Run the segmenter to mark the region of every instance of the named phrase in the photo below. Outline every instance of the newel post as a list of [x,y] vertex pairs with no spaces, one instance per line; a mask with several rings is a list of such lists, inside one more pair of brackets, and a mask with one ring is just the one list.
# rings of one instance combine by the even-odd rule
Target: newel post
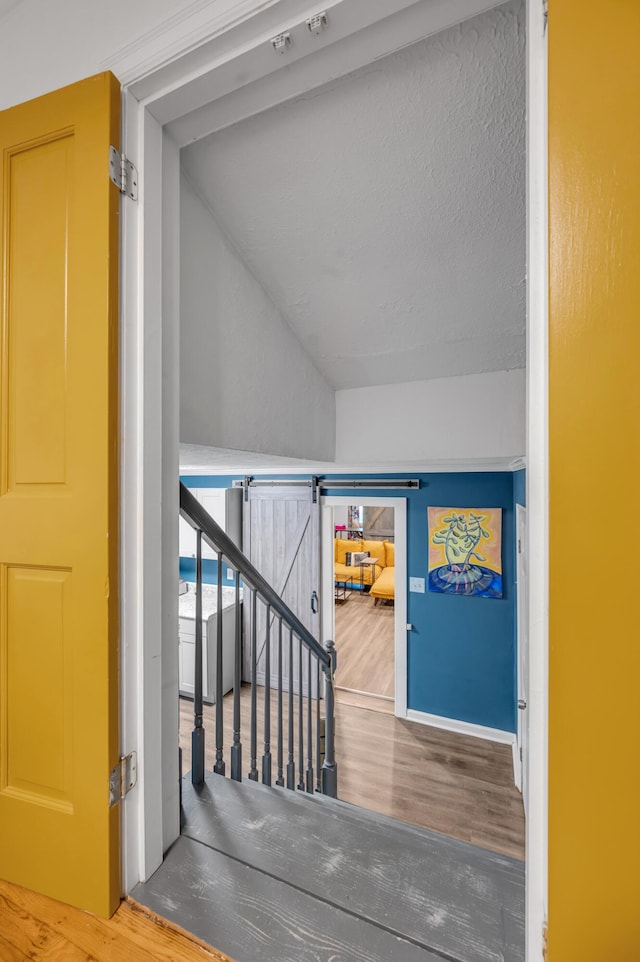
[[331,659],[330,666],[323,667],[325,678],[325,756],[322,768],[322,793],[337,798],[337,766],[335,756],[335,714],[334,677],[337,661],[334,641],[327,641],[326,649]]

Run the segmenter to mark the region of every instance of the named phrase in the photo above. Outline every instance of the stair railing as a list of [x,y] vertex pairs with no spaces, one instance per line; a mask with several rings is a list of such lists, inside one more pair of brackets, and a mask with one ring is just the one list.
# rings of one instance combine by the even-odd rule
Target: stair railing
[[[251,646],[250,711],[250,763],[248,778],[258,782],[258,603],[266,608],[264,711],[262,735],[261,781],[268,786],[272,784],[271,717],[271,695],[272,623],[275,628],[277,659],[277,715],[276,785],[311,793],[315,790],[333,797],[337,797],[337,767],[335,755],[335,709],[334,680],[336,653],[333,641],[320,644],[273,588],[188,489],[180,482],[180,515],[194,528],[196,536],[196,566],[194,724],[192,735],[192,783],[201,785],[205,776],[205,740],[203,687],[202,572],[202,551],[203,541],[216,552],[218,565],[217,586],[217,629],[215,643],[215,773],[226,775],[223,699],[223,561],[235,571],[232,742],[230,748],[230,778],[242,781],[242,622],[241,605],[248,605],[249,642]],[[284,763],[284,717],[283,658],[288,653],[287,732],[287,759]],[[324,717],[321,713],[321,675],[324,680]],[[298,757],[298,781],[296,786],[296,748]],[[294,656],[297,660],[297,675],[294,679]],[[297,685],[297,727],[295,722]]]

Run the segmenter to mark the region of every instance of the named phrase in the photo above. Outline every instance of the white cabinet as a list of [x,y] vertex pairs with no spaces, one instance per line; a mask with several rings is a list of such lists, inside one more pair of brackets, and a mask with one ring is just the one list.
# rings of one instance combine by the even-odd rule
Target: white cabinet
[[[179,688],[180,694],[194,696],[195,661],[195,621],[191,619],[179,618]],[[203,696],[208,699],[207,672],[207,644],[208,628],[207,621],[203,621]]]
[[[191,488],[191,492],[210,515],[222,528],[226,531],[226,506],[227,488]],[[179,539],[179,551],[180,557],[196,557],[196,535],[194,529],[180,516]],[[202,555],[203,559],[214,559],[218,556],[203,539],[203,546]]]
[[181,515],[179,518],[179,556],[187,558],[195,557],[196,551],[196,538],[195,531]]
[[[203,699],[210,704],[215,701],[216,685],[216,648],[219,613],[215,611],[217,588],[205,584],[203,595],[203,608],[205,616],[202,620],[203,632]],[[236,629],[235,608],[235,589],[224,588],[223,607],[220,615],[222,621],[223,653],[222,690],[224,695],[233,688],[235,633]],[[193,697],[195,673],[195,617],[184,617],[182,613],[179,619],[179,690],[181,694]],[[191,591],[190,596],[182,596],[178,601],[183,610],[193,609],[195,597]],[[242,625],[241,611],[240,607],[240,624]]]
[[[222,488],[204,488],[194,490],[194,494],[205,509],[217,524],[225,531],[225,497],[226,489]],[[216,559],[217,555],[215,551],[203,540],[203,544],[202,557],[206,559]]]

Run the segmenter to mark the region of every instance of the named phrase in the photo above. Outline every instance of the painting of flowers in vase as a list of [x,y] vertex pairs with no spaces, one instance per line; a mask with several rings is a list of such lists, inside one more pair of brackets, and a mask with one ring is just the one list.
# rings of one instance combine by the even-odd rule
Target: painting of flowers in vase
[[440,593],[492,598],[502,598],[502,559],[501,550],[502,508],[450,508],[428,507],[429,542],[428,573],[428,590]]

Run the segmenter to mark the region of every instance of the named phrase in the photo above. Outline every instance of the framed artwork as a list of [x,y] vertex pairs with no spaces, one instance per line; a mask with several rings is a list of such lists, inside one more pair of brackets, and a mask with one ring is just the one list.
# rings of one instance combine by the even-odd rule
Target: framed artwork
[[428,507],[429,548],[428,555],[428,590],[432,592],[491,598],[502,598],[502,567],[501,544],[502,508],[452,508]]

